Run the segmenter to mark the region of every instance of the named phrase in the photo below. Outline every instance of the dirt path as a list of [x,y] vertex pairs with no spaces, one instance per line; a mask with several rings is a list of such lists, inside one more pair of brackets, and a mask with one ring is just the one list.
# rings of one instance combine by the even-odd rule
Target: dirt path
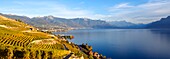
[[8,27],[4,25],[0,25],[0,27],[8,28]]
[[39,44],[56,44],[58,42],[54,39],[44,39],[40,40],[35,40],[30,43]]

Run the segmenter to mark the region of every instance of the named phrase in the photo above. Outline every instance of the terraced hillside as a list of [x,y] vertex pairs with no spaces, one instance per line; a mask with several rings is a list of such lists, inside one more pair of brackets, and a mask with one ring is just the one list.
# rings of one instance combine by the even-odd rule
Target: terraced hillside
[[80,50],[76,44],[70,43],[66,40],[57,36],[50,34],[44,33],[37,31],[37,29],[27,24],[26,24],[19,20],[10,19],[2,16],[0,16],[0,59],[62,59],[68,57],[68,55],[72,54],[76,55],[73,57],[89,59],[88,58],[88,56]]

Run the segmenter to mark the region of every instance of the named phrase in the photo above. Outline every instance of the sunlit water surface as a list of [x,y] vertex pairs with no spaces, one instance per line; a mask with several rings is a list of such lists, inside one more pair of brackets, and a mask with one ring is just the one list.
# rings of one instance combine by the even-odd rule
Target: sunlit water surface
[[93,51],[95,51],[99,52],[99,53],[104,55],[113,59],[170,59],[170,30],[166,29],[162,30],[162,29],[127,29],[93,29],[89,30],[72,30],[68,32],[57,32],[54,34],[62,34],[69,35],[73,35],[76,37],[72,40],[71,41],[77,44],[87,43],[92,46],[93,46]]

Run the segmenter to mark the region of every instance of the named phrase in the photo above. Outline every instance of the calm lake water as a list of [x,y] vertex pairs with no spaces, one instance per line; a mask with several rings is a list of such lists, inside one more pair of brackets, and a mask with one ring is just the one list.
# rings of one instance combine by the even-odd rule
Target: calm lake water
[[95,51],[99,52],[99,53],[104,55],[113,59],[170,59],[170,30],[166,29],[167,30],[157,29],[122,29],[95,29],[91,30],[74,30],[67,32],[54,33],[57,34],[73,35],[76,37],[72,40],[71,41],[77,44],[87,43],[92,46],[93,46],[93,51]]

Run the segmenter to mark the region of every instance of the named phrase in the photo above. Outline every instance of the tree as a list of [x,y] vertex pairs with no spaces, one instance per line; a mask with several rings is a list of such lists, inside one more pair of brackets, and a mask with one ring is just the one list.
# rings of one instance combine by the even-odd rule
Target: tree
[[14,19],[19,22],[24,22],[20,19]]

